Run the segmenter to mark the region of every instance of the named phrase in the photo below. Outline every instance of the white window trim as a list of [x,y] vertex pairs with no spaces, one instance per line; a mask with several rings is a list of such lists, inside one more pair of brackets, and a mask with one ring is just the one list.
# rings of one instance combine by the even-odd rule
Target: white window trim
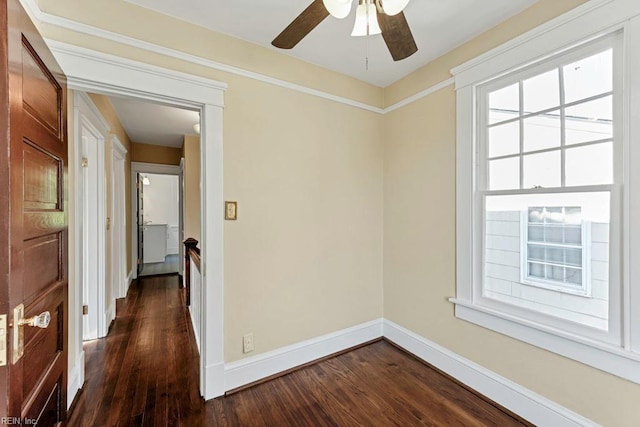
[[[640,307],[640,251],[631,252],[631,242],[640,243],[640,167],[640,147],[629,144],[640,131],[640,54],[640,3],[635,0],[592,0],[568,13],[452,71],[455,77],[457,96],[457,213],[457,297],[449,299],[454,303],[457,317],[543,348],[640,384],[640,310],[631,311],[631,307]],[[611,228],[612,241],[622,241],[621,248],[612,248],[611,262],[621,262],[622,287],[612,286],[611,300],[623,300],[620,330],[613,331],[622,345],[597,341],[575,332],[562,330],[488,307],[476,305],[477,291],[474,287],[474,272],[481,271],[482,258],[473,256],[482,246],[473,232],[482,226],[473,210],[481,201],[475,192],[478,160],[475,144],[476,98],[476,86],[493,78],[519,69],[524,65],[538,62],[581,43],[596,39],[618,31],[623,31],[623,105],[621,129],[623,137],[624,165],[615,182],[625,182],[624,188],[611,188],[612,206],[622,206],[623,226]]]

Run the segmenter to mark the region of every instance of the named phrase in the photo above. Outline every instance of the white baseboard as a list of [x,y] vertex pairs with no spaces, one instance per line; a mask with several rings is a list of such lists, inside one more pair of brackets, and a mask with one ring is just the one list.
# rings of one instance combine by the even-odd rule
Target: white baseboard
[[[225,365],[222,361],[221,363],[217,363],[206,366],[203,373],[201,373],[200,392],[204,399],[208,400],[223,396],[226,391],[224,386],[225,382]],[[214,385],[207,388],[206,384]]]
[[68,379],[67,394],[67,410],[70,407],[77,394],[83,386],[84,382],[84,368],[85,364],[84,357],[84,351],[81,351],[76,359],[77,361],[76,365],[69,371]]
[[465,358],[388,320],[384,320],[383,332],[385,338],[460,381],[478,392],[536,425],[560,427],[569,426],[598,426],[594,422],[559,405],[554,402],[503,377]]
[[224,368],[225,390],[229,391],[310,362],[375,339],[382,337],[382,331],[383,319],[372,321],[296,344],[234,362],[225,364]]

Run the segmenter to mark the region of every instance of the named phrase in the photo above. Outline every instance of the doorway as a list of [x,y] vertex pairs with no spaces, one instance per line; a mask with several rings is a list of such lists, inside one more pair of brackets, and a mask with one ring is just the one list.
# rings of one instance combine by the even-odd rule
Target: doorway
[[87,94],[82,92],[77,92],[74,97],[74,118],[75,128],[73,133],[78,143],[78,162],[81,168],[76,180],[76,200],[80,225],[78,243],[75,250],[81,255],[81,262],[76,263],[77,272],[76,281],[81,283],[82,293],[80,310],[82,311],[82,341],[90,340],[106,336],[108,325],[111,320],[109,312],[116,309],[111,307],[106,296],[106,210],[105,181],[101,177],[105,177],[105,142],[109,131],[109,127]]
[[[49,46],[68,76],[69,89],[95,92],[108,95],[124,95],[181,107],[199,110],[201,115],[201,165],[207,165],[201,169],[202,204],[201,237],[204,293],[201,302],[203,310],[200,367],[200,392],[206,400],[223,395],[225,391],[224,376],[224,307],[223,284],[224,254],[223,230],[224,220],[223,173],[223,98],[226,85],[215,81],[142,63],[60,42],[50,42]],[[81,386],[84,370],[82,343],[79,326],[70,331],[69,354],[69,396],[71,400]],[[70,312],[70,324],[80,325],[81,312]],[[75,287],[71,292],[76,301],[81,298],[81,289]],[[70,336],[75,332],[75,339]]]
[[181,274],[181,237],[183,233],[182,204],[182,171],[170,168],[179,175],[142,172],[138,169],[149,169],[146,165],[136,164],[132,169],[132,175],[135,175],[136,191],[134,210],[132,208],[132,221],[135,225],[137,249],[134,253],[137,255],[137,277],[165,274]]

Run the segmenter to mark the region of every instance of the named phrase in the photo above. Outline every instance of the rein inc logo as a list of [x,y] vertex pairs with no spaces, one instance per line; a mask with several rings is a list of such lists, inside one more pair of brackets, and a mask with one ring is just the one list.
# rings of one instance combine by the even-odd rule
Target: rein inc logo
[[19,417],[0,417],[0,425],[37,425],[37,420],[34,418],[25,418],[23,419]]

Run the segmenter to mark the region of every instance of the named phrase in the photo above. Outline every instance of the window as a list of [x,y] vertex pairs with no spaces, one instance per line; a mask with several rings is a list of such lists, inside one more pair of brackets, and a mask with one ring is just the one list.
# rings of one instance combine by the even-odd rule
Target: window
[[[630,23],[626,11],[605,4],[577,14],[564,24],[533,33],[454,69],[457,102],[456,193],[456,297],[452,299],[457,317],[640,383],[640,254],[633,251],[640,241],[640,152],[631,143],[640,130],[633,118],[640,109],[640,39],[623,34],[628,30],[640,35],[640,18]],[[611,32],[594,37],[587,25],[605,19]],[[626,5],[640,12],[640,4],[619,0]]]
[[[527,316],[523,310],[536,312],[541,323],[596,338],[612,328],[610,324],[608,242],[611,210],[616,209],[611,202],[614,189],[614,72],[613,40],[608,39],[575,50],[518,72],[478,86],[478,145],[482,167],[478,168],[478,196],[484,200],[485,210],[478,213],[484,226],[484,272],[478,283],[484,304],[513,314]],[[597,228],[597,242],[590,238],[593,227]],[[594,251],[596,258],[589,256]]]
[[575,292],[585,296],[588,292],[586,285],[589,279],[585,275],[587,262],[583,256],[586,252],[582,246],[584,229],[581,213],[581,207],[529,207],[526,213],[526,223],[525,238],[521,246],[525,252],[523,271],[523,283],[536,285],[562,292]]

